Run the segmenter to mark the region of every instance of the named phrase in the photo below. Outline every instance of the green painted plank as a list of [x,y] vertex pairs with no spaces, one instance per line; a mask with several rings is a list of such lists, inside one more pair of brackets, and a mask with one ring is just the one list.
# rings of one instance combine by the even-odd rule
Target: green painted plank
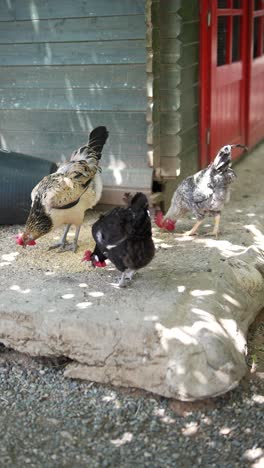
[[175,64],[180,59],[182,52],[182,42],[175,38],[161,38],[160,45],[161,43],[160,54],[160,59],[162,64]]
[[32,1],[26,0],[0,0],[0,17],[2,21],[14,19],[20,20],[31,19],[46,19],[66,17],[72,18],[76,17],[97,16],[135,15],[144,14],[145,6],[145,0],[89,0],[85,1],[81,0],[36,0]]
[[162,90],[160,93],[160,111],[163,112],[169,111],[170,112],[179,110],[181,103],[181,95],[180,91],[177,89],[175,90]]
[[147,126],[145,112],[106,112],[58,111],[52,111],[26,110],[0,110],[1,131],[6,130],[27,131],[31,132],[35,131],[47,133],[52,132],[75,132],[87,134],[95,127],[101,125],[105,125],[111,134],[119,134],[124,133],[130,135],[129,138],[133,135],[143,134],[146,140]]
[[187,151],[187,149],[197,144],[198,140],[199,131],[198,130],[198,124],[197,124],[193,127],[188,129],[184,132],[181,132],[181,136],[182,146],[183,151]]
[[193,22],[185,23],[183,21],[181,31],[179,37],[185,44],[191,44],[189,43],[199,42],[199,24],[198,20]]
[[164,9],[161,14],[160,25],[160,31],[161,37],[172,38],[176,38],[179,36],[181,29],[181,18],[175,13],[170,13],[166,10]]
[[[68,158],[71,154],[73,150],[86,143],[87,139],[87,132],[81,133],[74,132],[70,133],[60,132],[44,133],[39,131],[25,132],[19,132],[14,129],[13,131],[1,130],[1,144],[3,148],[28,154],[39,156],[46,155],[48,159],[52,158],[53,161],[58,161],[63,158]],[[141,160],[143,155],[147,155],[147,150],[148,146],[146,142],[146,134],[133,134],[133,139],[130,134],[110,134],[104,149],[104,159],[109,163],[113,162],[114,165],[118,166],[120,161],[126,160],[129,165],[128,158],[133,158],[130,163],[135,166],[135,162]]]
[[181,68],[176,64],[162,64],[160,68],[160,89],[164,90],[167,89],[176,89],[180,83],[181,81]]
[[53,66],[25,66],[15,67],[5,66],[1,67],[0,80],[0,88],[57,88],[127,88],[146,88],[146,64],[130,64],[128,65],[95,65]]
[[182,90],[188,88],[199,82],[199,68],[197,63],[187,68],[182,69],[178,64],[166,64],[161,66],[160,75],[160,89],[164,90],[167,89],[174,89],[179,88]]
[[198,113],[199,109],[197,104],[193,107],[181,109],[177,112],[171,112],[161,113],[160,118],[160,123],[161,133],[166,135],[171,134],[177,134],[182,130],[186,130],[196,125],[198,121]]
[[18,21],[2,23],[0,30],[0,43],[13,43],[50,42],[98,41],[137,39],[145,39],[146,30],[144,14],[134,16],[112,17],[101,17],[70,19],[42,20]]
[[0,65],[44,65],[97,64],[117,64],[142,63],[146,63],[146,55],[145,40],[133,40],[129,41],[93,42],[68,43],[10,44],[4,45],[0,44]]
[[178,63],[183,67],[183,68],[188,67],[191,65],[198,64],[199,62],[199,44],[197,43],[193,43],[195,44],[188,44],[183,46],[181,56]]
[[182,148],[181,143],[181,139],[179,135],[161,135],[160,142],[160,147],[162,156],[167,157],[174,157],[178,156]]
[[181,116],[180,112],[168,112],[166,113],[161,113],[160,116],[160,133],[164,135],[167,135],[176,134],[180,131],[181,127]]
[[94,110],[99,111],[103,110],[118,111],[145,111],[147,106],[146,95],[145,90],[135,90],[131,89],[125,90],[99,89],[90,90],[84,89],[68,89],[64,90],[55,88],[54,90],[46,89],[16,89],[16,91],[9,89],[0,90],[0,109],[25,109],[68,110]]

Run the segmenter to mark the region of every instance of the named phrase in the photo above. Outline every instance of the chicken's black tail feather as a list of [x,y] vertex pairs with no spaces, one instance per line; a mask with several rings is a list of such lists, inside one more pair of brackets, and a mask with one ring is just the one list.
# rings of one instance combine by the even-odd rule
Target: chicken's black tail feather
[[101,126],[97,127],[90,133],[88,147],[88,154],[93,157],[96,157],[97,160],[100,160],[102,154],[102,150],[105,143],[108,137],[109,133],[106,128],[105,126]]
[[100,161],[103,147],[108,137],[109,133],[105,126],[99,126],[92,130],[89,136],[89,142],[78,149],[78,150],[74,151],[71,157],[71,160],[86,159],[93,157]]

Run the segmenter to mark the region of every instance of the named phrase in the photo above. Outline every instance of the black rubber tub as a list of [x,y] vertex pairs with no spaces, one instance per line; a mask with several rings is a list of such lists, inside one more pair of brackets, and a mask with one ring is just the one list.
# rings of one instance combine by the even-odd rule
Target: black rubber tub
[[0,150],[0,224],[24,224],[27,218],[31,204],[31,192],[34,187],[44,176],[56,171],[57,167],[55,163],[47,160],[30,156],[24,154]]

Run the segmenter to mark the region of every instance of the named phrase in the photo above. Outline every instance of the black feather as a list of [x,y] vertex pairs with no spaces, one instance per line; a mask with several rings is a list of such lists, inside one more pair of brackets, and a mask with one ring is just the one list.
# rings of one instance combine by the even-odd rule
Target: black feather
[[96,248],[91,257],[99,250],[107,258],[109,258],[116,268],[122,272],[127,269],[132,270],[137,270],[147,265],[151,261],[154,256],[155,250],[154,244],[152,239],[151,222],[148,210],[148,202],[146,196],[142,193],[137,193],[129,202],[128,208],[115,208],[99,218],[92,227],[92,234],[96,244]]

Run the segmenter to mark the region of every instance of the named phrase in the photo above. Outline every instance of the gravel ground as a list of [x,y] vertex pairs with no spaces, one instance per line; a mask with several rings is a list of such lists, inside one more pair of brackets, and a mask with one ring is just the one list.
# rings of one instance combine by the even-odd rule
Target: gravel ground
[[[157,397],[137,390],[129,390],[115,389],[89,382],[74,381],[64,377],[63,372],[67,362],[63,360],[49,360],[42,358],[32,358],[0,346],[0,463],[1,467],[104,467],[186,467],[249,467],[259,468],[264,466],[264,446],[263,441],[264,419],[263,407],[264,401],[264,374],[258,358],[249,358],[256,372],[249,375],[235,391],[217,399],[194,403],[184,403]],[[263,325],[261,321],[251,329],[251,347],[257,357],[258,350],[254,349],[254,340],[261,332],[263,338]]]

